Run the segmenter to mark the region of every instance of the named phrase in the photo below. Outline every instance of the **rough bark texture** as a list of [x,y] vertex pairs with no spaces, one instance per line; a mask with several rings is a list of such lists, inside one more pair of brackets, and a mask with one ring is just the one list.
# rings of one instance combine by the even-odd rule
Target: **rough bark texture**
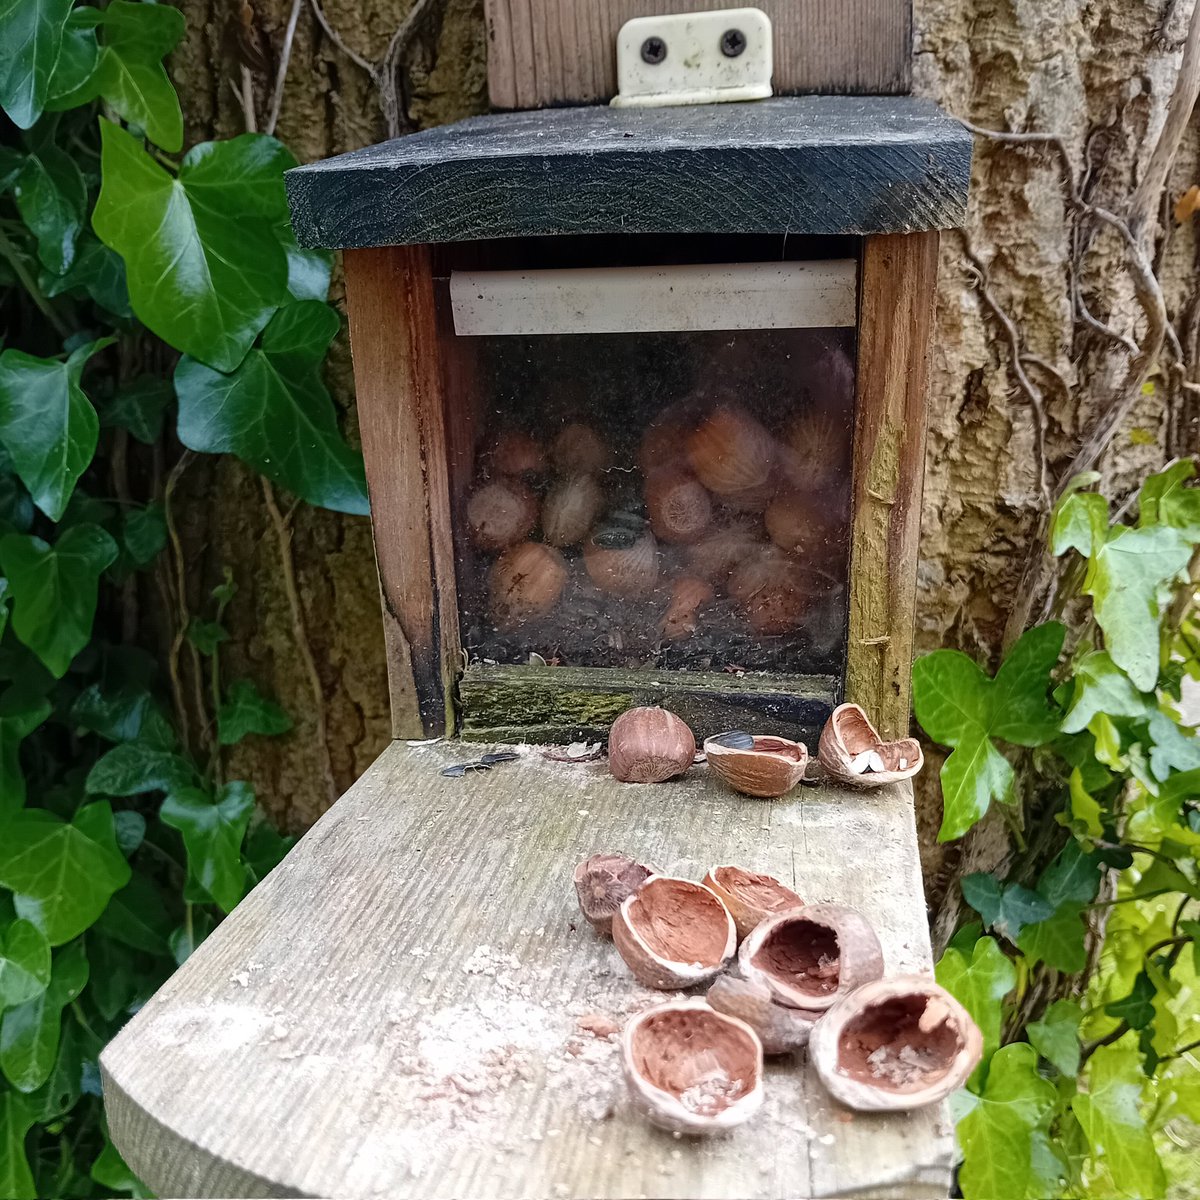
[[[976,150],[969,232],[944,238],[932,384],[918,618],[918,647],[958,646],[994,663],[1026,551],[1044,507],[1039,486],[1033,409],[1011,371],[1012,349],[967,264],[968,250],[985,266],[988,289],[1020,329],[1027,371],[1045,396],[1047,466],[1051,479],[1065,468],[1094,411],[1097,373],[1111,369],[1100,335],[1077,330],[1070,304],[1071,239],[1058,165],[1044,153],[983,143]],[[1093,199],[1121,211],[1164,117],[1192,0],[916,0],[915,90],[982,127],[1060,132]],[[294,629],[281,579],[279,549],[256,482],[232,464],[198,464],[187,477],[196,602],[228,562],[242,588],[229,611],[235,640],[226,654],[231,672],[250,673],[299,717],[294,735],[240,752],[237,768],[249,773],[270,811],[294,829],[309,824],[328,802],[322,755],[313,738],[314,697],[295,650]],[[328,750],[336,786],[343,789],[383,745],[388,725],[374,570],[366,522],[303,509],[296,511],[294,550],[299,585],[328,715]],[[261,123],[290,5],[284,0],[257,0],[253,9],[206,0],[183,0],[191,33],[175,64],[193,137],[236,132],[245,122],[230,81],[240,82],[239,53],[253,68]],[[369,143],[385,135],[376,86],[318,27],[307,4],[300,14],[278,132],[303,161]],[[432,0],[407,57],[397,93],[412,125],[422,127],[484,110],[486,45],[481,0]],[[1104,462],[1110,488],[1125,489],[1168,456],[1197,445],[1195,413],[1158,377]],[[1102,233],[1086,259],[1079,282],[1096,316],[1134,337],[1140,329],[1118,239]],[[327,19],[353,51],[378,62],[409,7],[408,0],[327,0]],[[919,803],[927,877],[934,902],[963,862],[964,850],[938,847],[937,758],[931,755]],[[1179,226],[1168,216],[1163,271],[1170,313],[1180,327],[1193,306],[1195,248],[1191,223]],[[1197,143],[1190,130],[1168,188],[1173,199],[1197,178]],[[330,366],[330,381],[354,430],[348,358],[342,346]],[[972,861],[986,861],[999,839],[982,836],[965,848]]]

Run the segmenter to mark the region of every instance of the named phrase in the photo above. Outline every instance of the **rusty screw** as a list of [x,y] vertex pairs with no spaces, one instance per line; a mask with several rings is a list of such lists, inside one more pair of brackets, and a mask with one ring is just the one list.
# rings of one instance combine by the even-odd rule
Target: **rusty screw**
[[650,36],[642,44],[640,53],[644,62],[653,65],[661,63],[667,57],[667,46],[664,40],[656,36]]
[[720,45],[722,54],[731,58],[739,56],[745,51],[747,44],[746,36],[740,29],[735,28],[725,31],[721,38]]

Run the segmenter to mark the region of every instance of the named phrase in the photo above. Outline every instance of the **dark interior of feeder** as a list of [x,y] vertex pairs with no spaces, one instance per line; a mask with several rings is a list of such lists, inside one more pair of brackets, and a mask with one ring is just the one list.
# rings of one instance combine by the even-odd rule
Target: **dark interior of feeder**
[[868,1007],[844,1027],[838,1042],[838,1067],[857,1080],[886,1090],[899,1092],[916,1091],[933,1084],[948,1070],[961,1046],[960,1038],[948,1016],[934,1009],[935,1020],[926,1015],[927,1009],[941,1004],[921,994],[891,998]]
[[456,337],[459,366],[451,398],[453,500],[462,644],[471,662],[840,675],[844,668],[854,395],[854,330],[837,328],[616,334]]

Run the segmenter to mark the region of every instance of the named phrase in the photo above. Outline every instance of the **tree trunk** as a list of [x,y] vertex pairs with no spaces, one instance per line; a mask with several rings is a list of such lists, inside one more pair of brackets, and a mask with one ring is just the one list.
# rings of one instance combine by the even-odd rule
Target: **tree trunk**
[[[983,142],[977,143],[969,230],[945,236],[932,379],[918,618],[919,647],[958,646],[994,665],[1031,541],[1046,510],[1037,445],[1044,441],[1045,474],[1052,481],[1065,470],[1105,395],[1115,344],[1109,335],[1082,328],[1071,314],[1073,244],[1060,166],[1045,150]],[[228,614],[234,638],[225,655],[231,674],[248,674],[276,694],[298,721],[294,735],[240,751],[234,766],[251,777],[267,809],[291,829],[302,829],[368,764],[388,735],[375,569],[366,521],[299,508],[292,545],[298,594],[327,723],[321,747],[313,682],[301,652],[281,561],[281,543],[257,482],[234,462],[194,464],[181,487],[195,608],[229,565],[240,588]],[[1122,212],[1165,116],[1191,11],[1191,0],[1154,4],[1028,0],[916,0],[915,89],[976,125],[999,130],[1052,131],[1062,136],[1089,198]],[[378,63],[410,8],[408,0],[326,0],[324,15],[345,46],[336,46],[305,2],[299,15],[277,133],[305,161],[379,140],[390,128],[425,127],[485,109],[486,41],[481,0],[432,0],[423,10],[392,87],[396,102],[385,121],[376,82],[345,51]],[[173,64],[193,140],[243,129],[243,65],[253,80],[256,127],[265,122],[291,5],[288,0],[256,0],[255,6],[184,0],[190,37]],[[1195,401],[1158,374],[1104,458],[1107,490],[1125,493],[1165,458],[1197,445]],[[1143,326],[1118,237],[1101,232],[1075,274],[1096,319],[1137,338]],[[921,789],[919,815],[931,902],[938,903],[966,862],[994,861],[1003,831],[969,839],[965,849],[938,847],[937,758],[933,755]],[[1187,352],[1193,350],[1195,243],[1190,220],[1178,226],[1168,212],[1161,273],[1168,306]],[[1039,438],[1035,405],[1016,381],[1013,346],[983,287],[1016,329],[1025,373],[1042,399],[1044,427]],[[329,366],[329,381],[355,434],[348,354],[342,342]],[[1197,138],[1189,130],[1166,189],[1172,201],[1196,178]]]

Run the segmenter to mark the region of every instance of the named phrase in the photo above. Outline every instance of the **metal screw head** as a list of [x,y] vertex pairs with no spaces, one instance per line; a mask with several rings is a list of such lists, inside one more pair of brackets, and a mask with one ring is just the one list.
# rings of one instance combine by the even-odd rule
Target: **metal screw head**
[[667,57],[667,45],[662,38],[655,36],[650,36],[642,44],[640,52],[644,62],[654,65],[661,63]]
[[722,54],[732,58],[741,55],[747,47],[747,40],[745,35],[740,29],[734,28],[725,32],[721,37],[720,46]]

